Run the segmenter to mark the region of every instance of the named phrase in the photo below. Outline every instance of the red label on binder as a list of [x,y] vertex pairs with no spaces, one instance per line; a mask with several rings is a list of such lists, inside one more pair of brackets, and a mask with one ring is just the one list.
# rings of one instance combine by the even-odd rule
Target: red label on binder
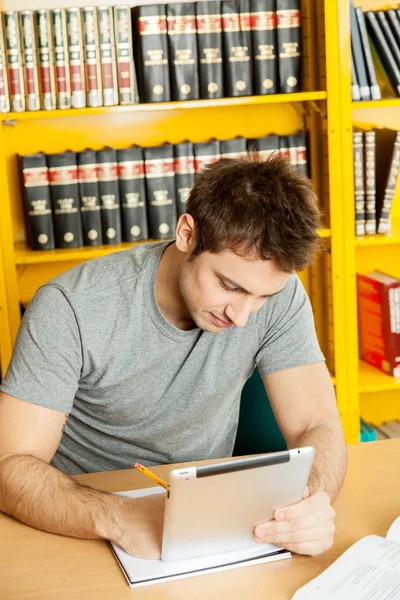
[[251,23],[251,28],[254,30],[260,30],[258,31],[267,30],[272,30],[276,28],[277,22],[276,13],[272,11],[266,11],[264,12],[259,12],[251,13],[250,17]]
[[48,184],[48,170],[46,167],[41,168],[23,169],[23,175],[24,183],[25,187],[29,187],[44,186]]
[[195,165],[194,156],[185,156],[181,157],[176,157],[174,161],[174,169],[176,174],[182,175],[191,174],[195,173]]
[[218,33],[222,31],[222,19],[221,15],[199,15],[196,17],[197,25],[197,34],[210,33]]
[[75,92],[83,92],[84,90],[84,85],[82,76],[81,65],[70,65],[71,87],[72,91]]
[[78,179],[78,170],[76,165],[72,165],[70,166],[56,167],[52,167],[48,169],[49,180],[50,184],[54,185],[61,184],[68,184],[77,183]]
[[277,18],[277,28],[291,28],[300,27],[301,20],[301,16],[300,11],[296,10],[280,10],[276,12]]
[[58,93],[67,93],[68,89],[67,82],[67,74],[66,67],[65,65],[59,66],[56,65],[55,70],[56,75],[57,89]]
[[118,177],[118,168],[117,163],[98,163],[97,169],[98,179],[104,181],[104,180],[109,181],[116,180]]
[[140,17],[138,23],[139,33],[142,35],[149,35],[154,34],[167,33],[167,20],[166,15],[158,16],[154,15],[156,16]]
[[22,95],[22,93],[20,77],[19,67],[17,68],[9,68],[8,72],[10,89],[11,96],[17,96]]
[[38,92],[36,85],[35,78],[35,68],[31,66],[25,66],[25,81],[27,93],[31,95],[36,95]]
[[118,163],[118,175],[120,179],[131,179],[140,178],[144,177],[144,161],[126,161],[128,162]]
[[86,64],[87,83],[88,87],[88,91],[96,91],[100,89],[100,83],[98,77],[97,69],[97,65],[95,64]]
[[45,66],[41,65],[40,68],[41,86],[43,95],[44,94],[50,94],[54,91],[52,90],[51,71],[50,66]]

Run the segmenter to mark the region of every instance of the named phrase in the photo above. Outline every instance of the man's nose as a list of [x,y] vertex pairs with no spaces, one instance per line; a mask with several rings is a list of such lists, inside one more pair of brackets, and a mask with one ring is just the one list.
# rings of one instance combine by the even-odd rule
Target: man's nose
[[244,296],[241,298],[237,298],[237,300],[226,308],[225,312],[227,316],[234,324],[236,326],[241,328],[245,326],[252,311],[253,305],[253,301],[251,297]]

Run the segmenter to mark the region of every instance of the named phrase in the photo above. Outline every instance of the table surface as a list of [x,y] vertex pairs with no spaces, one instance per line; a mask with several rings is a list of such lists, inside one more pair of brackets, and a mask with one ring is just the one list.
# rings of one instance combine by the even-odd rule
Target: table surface
[[[41,532],[18,522],[6,515],[0,513],[0,600],[43,600],[56,598],[60,600],[114,600],[131,599],[134,592],[136,600],[152,599],[197,600],[237,600],[245,598],[257,599],[289,600],[297,589],[319,574],[352,544],[360,538],[370,534],[385,535],[393,520],[400,515],[400,470],[398,464],[400,439],[349,445],[349,467],[344,485],[334,505],[337,513],[335,542],[333,548],[321,556],[314,558],[296,555],[291,559],[143,587],[133,590],[129,588],[107,542],[103,541],[74,539]],[[147,480],[134,469],[76,476],[77,480],[93,487],[111,492],[146,487]],[[154,467],[155,472],[165,478],[171,466]]]

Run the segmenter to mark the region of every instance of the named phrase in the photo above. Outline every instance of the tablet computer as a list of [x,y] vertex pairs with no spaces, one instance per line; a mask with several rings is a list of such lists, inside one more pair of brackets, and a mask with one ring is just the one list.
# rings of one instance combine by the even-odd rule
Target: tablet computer
[[177,469],[170,471],[165,508],[162,548],[162,561],[177,561],[258,545],[253,539],[253,527],[272,519],[275,510],[299,502],[303,497],[315,452],[312,446],[256,456],[248,458],[240,458],[214,464]]

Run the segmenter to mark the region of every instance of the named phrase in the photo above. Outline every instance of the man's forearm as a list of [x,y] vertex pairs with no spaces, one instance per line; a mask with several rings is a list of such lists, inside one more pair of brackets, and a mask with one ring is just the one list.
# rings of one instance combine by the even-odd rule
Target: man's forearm
[[313,428],[301,434],[288,442],[289,448],[313,446],[316,452],[308,484],[310,491],[322,490],[327,492],[331,499],[331,503],[335,499],[342,485],[347,469],[347,449],[340,424],[334,425],[321,423]]
[[37,458],[25,455],[14,455],[6,458],[0,462],[0,510],[31,526],[49,532],[74,537],[94,539],[110,539],[116,542],[122,534],[128,511],[127,500],[123,498],[80,485],[71,478]]

